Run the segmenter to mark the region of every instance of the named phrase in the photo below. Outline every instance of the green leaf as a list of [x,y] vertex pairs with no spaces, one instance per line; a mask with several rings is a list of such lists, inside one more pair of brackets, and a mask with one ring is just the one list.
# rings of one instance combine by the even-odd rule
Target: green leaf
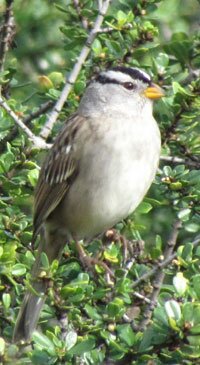
[[147,214],[150,210],[151,212],[152,206],[150,203],[146,202],[142,202],[138,207],[136,211],[138,213],[143,214]]
[[190,208],[186,208],[181,210],[178,212],[178,218],[183,221],[187,221],[189,218],[191,211],[191,209]]
[[0,247],[0,259],[3,254],[3,247]]
[[151,251],[151,255],[153,259],[155,259],[160,258],[158,257],[162,255],[162,240],[161,236],[157,235],[156,234],[156,238],[155,243],[152,248]]
[[183,316],[185,322],[193,322],[194,320],[194,307],[193,303],[184,303],[182,308],[182,312]]
[[163,171],[165,175],[165,176],[169,177],[173,176],[173,172],[171,167],[169,166],[165,166],[163,167]]
[[104,258],[108,261],[114,263],[118,263],[119,247],[115,244],[114,243],[110,245],[104,252]]
[[165,53],[159,53],[157,57],[156,58],[156,62],[160,67],[165,68],[168,66],[169,62],[169,56]]
[[187,289],[188,285],[188,280],[184,277],[182,272],[178,272],[180,273],[177,273],[175,277],[173,279],[173,284],[178,295],[181,296],[184,294]]
[[120,298],[115,298],[114,300],[107,305],[107,312],[109,316],[109,317],[114,318],[116,317],[120,317],[124,314],[125,310],[124,303],[122,299]]
[[11,297],[9,293],[3,293],[2,297],[2,301],[5,308],[5,309],[9,309],[9,308],[11,304]]
[[193,276],[192,279],[193,286],[198,299],[200,300],[200,274],[197,274]]
[[92,45],[92,49],[95,55],[95,56],[99,56],[102,51],[102,46],[100,40],[99,40],[96,38],[93,43]]
[[5,153],[5,154],[1,156],[0,165],[0,172],[4,172],[2,173],[8,172],[13,165],[15,161],[15,157],[13,153],[12,152],[9,152]]
[[187,340],[189,341],[190,345],[195,346],[200,346],[200,336],[194,335],[196,336],[187,336]]
[[25,274],[26,272],[26,266],[23,264],[18,263],[14,265],[12,269],[12,274],[15,276],[21,276]]
[[49,354],[54,355],[55,355],[55,347],[53,343],[48,337],[43,334],[38,332],[39,331],[34,331],[32,338],[34,342],[38,345],[40,349],[45,349]]
[[6,346],[5,341],[1,336],[0,339],[0,356],[4,356],[5,350],[5,344]]
[[38,168],[37,168],[30,170],[28,173],[28,179],[32,186],[35,187],[38,180],[39,172]]
[[178,32],[180,33],[174,33],[170,42],[164,46],[165,51],[169,54],[171,54],[175,56],[181,64],[183,66],[189,61],[192,56],[193,51],[191,47],[191,42],[186,34],[182,32]]
[[100,314],[98,312],[96,308],[91,306],[88,304],[87,303],[84,307],[84,309],[89,317],[94,320],[100,320],[102,319]]
[[68,354],[73,355],[79,356],[87,352],[92,350],[94,348],[95,344],[95,339],[92,337],[91,337],[87,339],[84,339],[80,342],[71,348],[68,352]]
[[193,334],[200,334],[200,324],[197,324],[199,325],[194,326],[190,329],[190,333]]
[[177,322],[181,317],[181,311],[180,306],[178,302],[174,300],[170,300],[165,303],[165,309],[168,317],[176,320]]
[[125,324],[117,326],[117,331],[121,340],[127,344],[129,346],[133,346],[135,342],[136,338],[135,339],[135,334],[132,329],[130,324]]
[[188,263],[192,260],[193,246],[191,243],[187,243],[183,246],[182,247],[181,257]]
[[174,81],[172,84],[174,94],[177,94],[178,93],[182,95],[190,97],[194,97],[195,95],[188,91],[179,84],[178,82]]
[[65,339],[66,348],[68,351],[76,344],[77,340],[78,337],[76,332],[74,331],[69,331],[66,336]]

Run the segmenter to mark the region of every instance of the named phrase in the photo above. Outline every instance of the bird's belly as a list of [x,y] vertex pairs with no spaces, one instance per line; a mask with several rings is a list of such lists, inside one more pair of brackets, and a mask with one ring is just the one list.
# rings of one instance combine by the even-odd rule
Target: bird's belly
[[106,156],[107,160],[104,165],[103,169],[97,171],[98,161],[90,164],[90,168],[81,172],[70,189],[65,199],[61,204],[63,206],[62,215],[68,234],[77,239],[84,239],[93,237],[111,227],[124,218],[126,218],[137,206],[141,202],[153,179],[156,171],[158,160],[158,156],[153,156],[146,155],[131,159],[127,164],[127,156],[121,156],[113,161],[111,156]]

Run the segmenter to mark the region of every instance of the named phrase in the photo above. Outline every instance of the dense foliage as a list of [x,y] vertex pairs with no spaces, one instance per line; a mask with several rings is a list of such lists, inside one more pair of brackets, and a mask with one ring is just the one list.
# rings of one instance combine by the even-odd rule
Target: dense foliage
[[[155,116],[159,124],[162,136],[162,157],[156,180],[144,201],[132,216],[117,225],[116,231],[109,231],[105,237],[85,243],[88,254],[96,255],[108,265],[115,275],[109,279],[101,267],[96,266],[93,272],[86,272],[79,262],[73,242],[65,248],[60,265],[55,260],[51,266],[44,255],[43,262],[45,276],[49,281],[48,297],[40,318],[40,324],[33,336],[32,346],[12,344],[12,333],[19,307],[24,295],[25,285],[29,285],[30,273],[37,248],[31,246],[33,192],[44,151],[35,147],[22,129],[17,127],[10,112],[0,107],[0,289],[1,293],[0,322],[0,363],[7,364],[109,364],[159,365],[164,364],[197,364],[200,357],[200,253],[198,232],[200,228],[200,179],[199,175],[200,159],[200,60],[199,5],[197,0],[118,0],[110,4],[101,29],[93,42],[89,56],[83,65],[75,84],[47,142],[51,142],[64,121],[76,108],[88,80],[99,70],[116,65],[136,66],[145,69],[165,91],[166,97],[155,104]],[[59,97],[65,82],[65,75],[70,73],[80,54],[82,48],[98,14],[98,5],[101,1],[83,0],[79,1],[63,0],[55,3],[49,0],[0,0],[1,19],[0,46],[0,73],[1,97],[35,134],[39,134],[48,117],[49,112]],[[13,8],[14,20],[6,40],[6,14],[9,15],[8,6]],[[135,282],[145,273],[147,280]],[[3,47],[6,41],[8,50]]]

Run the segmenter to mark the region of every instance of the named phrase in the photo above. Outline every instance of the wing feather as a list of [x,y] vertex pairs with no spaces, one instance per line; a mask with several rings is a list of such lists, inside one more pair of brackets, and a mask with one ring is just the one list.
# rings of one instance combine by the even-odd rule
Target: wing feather
[[56,139],[43,164],[41,169],[37,186],[35,192],[34,217],[34,230],[33,237],[35,238],[39,232],[44,221],[57,206],[65,195],[73,182],[78,173],[78,160],[76,154],[76,136],[82,125],[85,120],[85,118],[78,115],[79,114],[74,114],[66,123]]

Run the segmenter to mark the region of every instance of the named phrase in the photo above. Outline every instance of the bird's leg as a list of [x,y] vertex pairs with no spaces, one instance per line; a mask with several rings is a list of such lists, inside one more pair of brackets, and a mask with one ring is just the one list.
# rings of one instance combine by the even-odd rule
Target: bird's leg
[[128,240],[121,234],[116,230],[114,229],[109,229],[105,234],[106,239],[107,239],[112,242],[120,243],[122,245],[123,253],[123,263],[125,263],[127,262],[129,254],[131,257],[133,253],[131,250],[130,244]]
[[114,275],[111,269],[102,261],[94,257],[92,257],[86,254],[80,242],[76,240],[75,243],[78,254],[81,262],[84,267],[89,270],[94,271],[94,265],[98,265],[102,267],[106,272],[106,273],[112,277],[114,277]]
[[118,242],[122,245],[123,253],[123,264],[125,265],[128,260],[139,256],[144,250],[144,241],[140,240],[129,240],[124,236],[114,229],[109,229],[105,234],[106,239],[110,240],[109,241],[118,243]]

